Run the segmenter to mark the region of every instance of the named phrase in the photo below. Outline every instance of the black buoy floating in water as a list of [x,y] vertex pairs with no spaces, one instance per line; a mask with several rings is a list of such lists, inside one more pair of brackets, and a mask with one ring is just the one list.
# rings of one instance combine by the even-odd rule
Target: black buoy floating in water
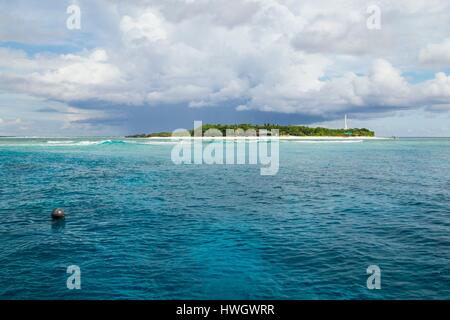
[[65,215],[64,210],[60,208],[57,208],[53,210],[51,216],[53,220],[62,219],[66,216]]

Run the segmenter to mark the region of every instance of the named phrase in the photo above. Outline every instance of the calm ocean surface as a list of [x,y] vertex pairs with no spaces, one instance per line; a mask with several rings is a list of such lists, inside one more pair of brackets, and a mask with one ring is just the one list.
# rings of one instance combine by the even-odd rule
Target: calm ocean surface
[[[174,165],[169,158],[173,145],[162,143],[141,143],[136,140],[83,138],[77,139],[34,139],[0,138],[0,299],[334,299],[450,299],[450,139],[407,139],[353,143],[327,142],[280,142],[280,170],[276,176],[260,176],[260,166]],[[73,264],[81,267],[81,290],[68,290],[66,268]],[[374,264],[381,268],[381,290],[368,290],[366,268]],[[53,224],[49,215],[54,207],[63,207],[68,215],[64,223]]]

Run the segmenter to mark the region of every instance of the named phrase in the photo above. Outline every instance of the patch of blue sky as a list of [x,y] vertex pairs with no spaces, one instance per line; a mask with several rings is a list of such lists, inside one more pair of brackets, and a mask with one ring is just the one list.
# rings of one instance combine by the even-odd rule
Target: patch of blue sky
[[24,51],[28,56],[33,56],[37,54],[42,53],[63,54],[76,53],[84,49],[86,49],[85,46],[80,46],[75,42],[71,43],[57,44],[33,44],[21,42],[11,41],[0,41],[0,48],[6,48]]
[[434,70],[422,70],[408,71],[403,73],[402,75],[407,79],[409,83],[414,84],[422,83],[422,82],[433,79],[435,78],[435,74],[439,72],[443,72],[447,74],[447,75],[450,74],[450,68],[443,68],[445,69],[440,69],[440,71]]

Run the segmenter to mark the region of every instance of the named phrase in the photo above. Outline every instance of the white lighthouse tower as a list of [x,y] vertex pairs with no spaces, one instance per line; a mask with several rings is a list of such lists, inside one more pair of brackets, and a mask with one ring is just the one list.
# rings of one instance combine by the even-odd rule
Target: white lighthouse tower
[[348,130],[347,118],[347,114],[345,114],[344,121],[344,129],[347,130]]

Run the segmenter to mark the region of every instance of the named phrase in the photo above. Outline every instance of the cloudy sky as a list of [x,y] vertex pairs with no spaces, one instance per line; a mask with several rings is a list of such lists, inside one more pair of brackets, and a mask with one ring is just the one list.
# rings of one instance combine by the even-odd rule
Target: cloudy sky
[[[131,2],[110,0],[82,1],[12,1],[0,0],[0,135],[51,136],[124,134],[192,127],[193,121],[232,123],[246,122],[319,125],[342,128],[344,114],[348,113],[352,127],[368,127],[385,136],[450,136],[450,0],[401,0],[395,1],[329,0],[140,0]],[[80,29],[76,28],[75,11],[67,10],[72,4],[80,9]]]

